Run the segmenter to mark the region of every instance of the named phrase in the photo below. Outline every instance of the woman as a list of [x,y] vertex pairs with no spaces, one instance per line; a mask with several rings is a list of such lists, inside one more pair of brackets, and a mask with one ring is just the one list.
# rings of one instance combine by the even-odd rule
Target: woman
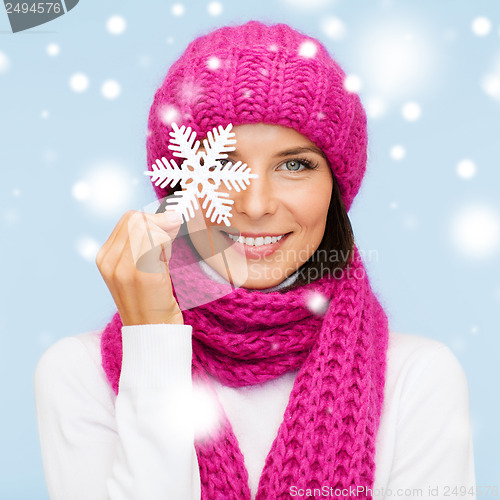
[[[220,188],[232,202],[230,227],[200,210],[181,225],[170,210],[156,214],[127,211],[99,252],[96,262],[119,310],[103,330],[60,340],[45,353],[38,366],[35,380],[41,447],[51,499],[269,499],[308,496],[379,498],[405,497],[436,498],[452,495],[474,499],[474,472],[466,378],[458,361],[444,344],[423,337],[390,333],[386,314],[371,289],[347,215],[366,169],[366,117],[358,96],[343,87],[345,74],[319,42],[284,25],[269,26],[253,21],[241,26],[225,27],[193,41],[170,70],[155,96],[150,113],[147,146],[149,167],[161,158],[175,159],[169,144],[175,124],[191,127],[201,139],[216,127],[233,125],[237,148],[217,163],[223,167],[241,160],[256,175],[245,189],[238,191],[223,183]],[[154,186],[158,198],[173,201],[188,185]]]

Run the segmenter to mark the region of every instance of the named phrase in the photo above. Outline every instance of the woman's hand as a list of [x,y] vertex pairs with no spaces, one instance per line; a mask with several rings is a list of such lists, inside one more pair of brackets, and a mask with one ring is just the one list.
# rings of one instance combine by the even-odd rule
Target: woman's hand
[[113,297],[124,325],[156,324],[161,323],[176,324],[184,324],[180,307],[173,295],[171,278],[168,267],[168,261],[171,255],[171,244],[178,232],[182,221],[174,212],[166,212],[158,214],[150,214],[132,210],[125,213],[119,221],[108,239],[100,249],[96,257],[96,264]]

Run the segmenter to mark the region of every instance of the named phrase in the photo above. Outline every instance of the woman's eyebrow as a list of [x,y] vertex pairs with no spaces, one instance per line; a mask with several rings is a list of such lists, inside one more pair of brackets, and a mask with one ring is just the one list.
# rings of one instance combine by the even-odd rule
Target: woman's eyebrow
[[285,150],[275,154],[275,157],[282,157],[299,154],[307,152],[311,152],[317,154],[326,159],[326,157],[321,149],[315,146],[305,146],[301,147],[297,147]]
[[[325,159],[327,159],[325,155],[321,149],[315,146],[305,146],[301,147],[296,147],[289,149],[281,151],[275,154],[274,157],[283,157],[295,155],[307,152],[311,152],[319,155]],[[236,148],[235,150],[229,153],[232,157],[238,157],[239,154]],[[202,147],[199,148],[202,149]]]

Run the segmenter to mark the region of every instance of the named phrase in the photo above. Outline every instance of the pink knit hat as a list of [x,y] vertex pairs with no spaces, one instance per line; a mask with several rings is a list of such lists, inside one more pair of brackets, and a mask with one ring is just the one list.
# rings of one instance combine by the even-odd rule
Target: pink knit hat
[[[325,153],[337,181],[347,211],[359,189],[366,168],[367,146],[366,115],[358,95],[344,89],[345,73],[330,56],[324,46],[315,39],[300,33],[283,24],[268,26],[256,20],[240,26],[223,27],[191,42],[184,54],[172,65],[163,83],[156,93],[150,112],[148,126],[147,155],[148,169],[159,158],[174,159],[168,147],[172,122],[192,128],[200,140],[214,127],[231,123],[235,126],[248,123],[265,123],[290,127],[307,137]],[[154,185],[158,198],[166,197],[172,192],[170,187],[163,189]]]

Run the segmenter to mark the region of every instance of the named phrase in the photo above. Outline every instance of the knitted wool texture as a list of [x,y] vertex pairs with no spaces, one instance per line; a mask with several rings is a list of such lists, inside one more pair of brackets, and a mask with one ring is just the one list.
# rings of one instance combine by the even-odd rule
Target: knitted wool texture
[[[281,425],[265,462],[256,498],[261,500],[290,498],[290,488],[358,488],[358,498],[371,498],[375,471],[375,442],[382,410],[388,336],[387,317],[372,290],[357,248],[353,249],[352,259],[340,277],[329,275],[306,285],[282,293],[237,288],[226,293],[225,285],[212,280],[197,266],[182,266],[200,259],[189,241],[181,238],[174,240],[169,268],[186,272],[185,282],[174,285],[174,295],[178,301],[200,304],[183,311],[184,322],[193,328],[193,377],[210,384],[210,376],[229,386],[240,387],[262,383],[294,370],[298,372]],[[268,27],[260,23],[251,22],[241,27],[223,28],[191,43],[186,52],[172,67],[155,97],[149,118],[148,165],[163,156],[169,157],[168,143],[170,127],[165,117],[177,114],[175,122],[191,127],[202,136],[215,125],[264,122],[292,127],[323,148],[339,184],[344,204],[348,209],[361,183],[366,161],[366,119],[358,97],[345,91],[342,85],[344,74],[319,43],[282,25]],[[199,465],[203,500],[246,500],[250,498],[248,475],[238,443],[223,410],[220,425],[210,437],[195,442]],[[118,395],[122,356],[121,321],[118,311],[105,328],[101,338],[102,365],[113,389]],[[321,294],[330,302],[325,315],[317,314],[309,306],[312,292]],[[304,41],[313,42],[317,50],[313,57],[301,56]],[[159,199],[169,192],[155,187]]]

